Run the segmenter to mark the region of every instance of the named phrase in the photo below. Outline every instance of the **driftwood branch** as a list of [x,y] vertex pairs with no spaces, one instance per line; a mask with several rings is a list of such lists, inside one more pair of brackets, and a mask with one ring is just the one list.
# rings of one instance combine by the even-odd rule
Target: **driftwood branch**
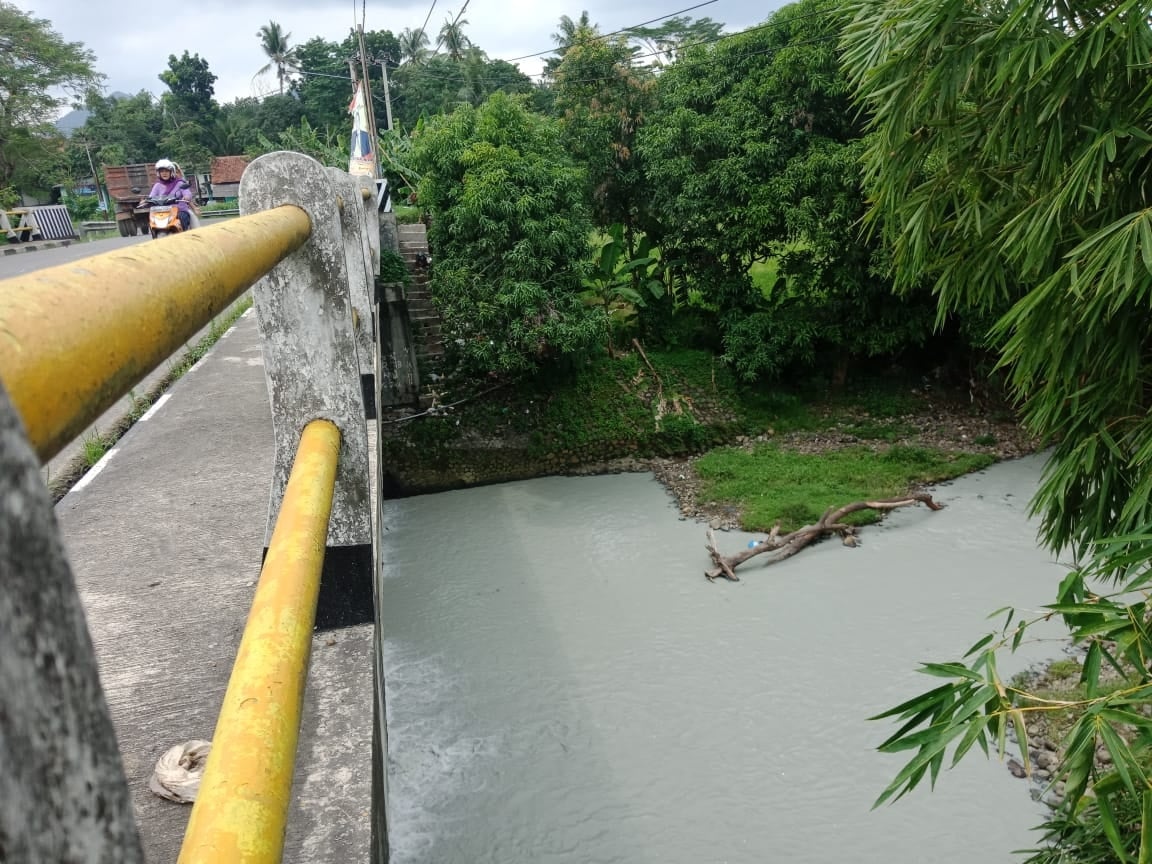
[[731,581],[740,581],[734,571],[741,564],[754,557],[767,552],[774,553],[764,565],[777,563],[794,555],[816,540],[835,533],[840,535],[845,545],[856,546],[856,527],[842,523],[844,517],[855,512],[868,509],[885,512],[902,507],[923,503],[931,510],[940,510],[944,506],[936,503],[928,493],[914,493],[900,498],[871,501],[860,501],[845,505],[837,509],[829,508],[817,523],[808,525],[781,536],[779,522],[772,528],[765,539],[754,546],[729,556],[722,555],[717,548],[713,531],[707,531],[707,548],[715,566],[704,574],[711,581],[722,576]]

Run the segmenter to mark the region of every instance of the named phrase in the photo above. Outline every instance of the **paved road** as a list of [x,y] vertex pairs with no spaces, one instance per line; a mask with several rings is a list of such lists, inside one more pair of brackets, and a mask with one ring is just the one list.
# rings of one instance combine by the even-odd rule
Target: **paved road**
[[128,238],[118,237],[87,242],[75,242],[65,247],[44,248],[7,255],[0,256],[0,280],[26,274],[42,268],[68,263],[142,242],[150,242],[150,238],[137,236]]
[[[0,280],[22,275],[41,269],[70,263],[144,242],[159,242],[147,237],[136,236],[128,238],[118,237],[22,252],[16,254],[0,256]],[[67,488],[78,476],[83,459],[85,440],[107,433],[120,425],[135,407],[129,394],[122,398],[42,468],[42,476],[56,496],[62,495]],[[209,324],[188,343],[133,387],[132,394],[137,396],[158,395],[157,388],[172,366],[178,363],[189,346],[196,344],[209,329]],[[0,281],[0,292],[4,288]]]

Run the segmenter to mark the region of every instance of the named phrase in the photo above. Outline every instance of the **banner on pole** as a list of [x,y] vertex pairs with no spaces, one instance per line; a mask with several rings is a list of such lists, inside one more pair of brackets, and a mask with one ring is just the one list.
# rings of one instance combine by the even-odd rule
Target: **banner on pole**
[[371,137],[363,82],[358,82],[353,99],[348,109],[352,117],[352,130],[349,169],[349,174],[376,177],[376,163],[373,143]]

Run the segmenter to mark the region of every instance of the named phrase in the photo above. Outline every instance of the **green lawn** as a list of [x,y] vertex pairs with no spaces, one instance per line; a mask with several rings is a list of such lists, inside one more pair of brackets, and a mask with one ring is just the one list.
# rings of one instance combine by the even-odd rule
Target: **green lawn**
[[[993,463],[994,457],[982,454],[952,454],[925,448],[895,446],[877,453],[862,447],[817,454],[805,454],[782,450],[774,444],[763,444],[750,452],[736,448],[723,448],[709,452],[698,460],[695,468],[701,480],[700,501],[730,502],[742,511],[742,528],[751,531],[767,531],[779,519],[785,532],[818,520],[825,510],[860,500],[889,498],[904,494],[914,485],[936,482],[972,472]],[[846,521],[864,525],[880,518],[871,510],[850,515]]]

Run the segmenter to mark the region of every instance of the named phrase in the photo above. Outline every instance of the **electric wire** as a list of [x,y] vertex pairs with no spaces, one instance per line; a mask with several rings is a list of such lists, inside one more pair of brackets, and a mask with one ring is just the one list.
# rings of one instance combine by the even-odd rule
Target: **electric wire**
[[[673,49],[680,52],[688,48],[715,44],[758,31],[783,27],[798,21],[826,14],[819,11],[791,16],[783,21],[772,20],[743,30],[685,44]],[[838,35],[790,42],[786,45],[753,51],[727,57],[720,61],[709,59],[692,61],[680,60],[676,62],[692,68],[703,68],[718,62],[727,62],[776,51],[782,48],[815,44],[839,40]],[[569,84],[579,84],[618,80],[615,74],[578,79],[566,79]],[[424,71],[420,77],[434,80],[459,81],[461,76],[441,75]],[[500,84],[507,83],[506,79],[484,76],[472,79],[475,83]],[[300,69],[301,74],[350,80],[350,76],[333,75]],[[664,50],[632,55],[633,60],[643,59],[669,53]],[[548,72],[525,74],[528,79],[540,79],[540,83],[551,76]],[[626,28],[611,34],[604,34],[597,38],[604,38],[626,32],[632,28]],[[681,13],[676,12],[664,17],[670,17]],[[530,57],[540,55],[524,55]]]
[[[621,35],[644,26],[691,11],[719,1],[717,0],[706,0],[704,2],[624,28],[604,34],[597,34],[597,38],[606,38],[617,35]],[[557,46],[546,50],[508,59],[504,62],[515,63],[521,60],[557,53]]]
[[419,30],[417,35],[414,39],[413,46],[417,50],[420,45],[420,37],[424,35],[427,25],[432,13],[436,6],[437,0],[432,0],[432,3],[427,14],[424,22]]
[[[790,16],[787,20],[781,21],[772,20],[737,32],[721,34],[717,36],[681,45],[672,50],[679,52],[695,47],[714,44],[759,31],[780,28],[802,20],[827,14],[819,11]],[[594,83],[598,81],[616,80],[616,76],[609,75],[579,79],[567,79],[567,83]],[[442,75],[425,71],[421,73],[421,77],[434,80],[453,81],[459,80],[460,76]],[[631,60],[640,60],[667,54],[668,49],[632,55]],[[488,76],[471,79],[478,83],[500,84],[505,83],[505,79]],[[541,84],[547,79],[553,77],[552,73],[542,72],[523,75],[530,79],[540,79]],[[763,49],[737,56],[734,60],[744,56],[754,56],[772,49]],[[811,40],[791,42],[789,45],[813,44]],[[820,37],[817,41],[829,41],[840,37]],[[614,34],[603,34],[600,38],[606,38]]]

